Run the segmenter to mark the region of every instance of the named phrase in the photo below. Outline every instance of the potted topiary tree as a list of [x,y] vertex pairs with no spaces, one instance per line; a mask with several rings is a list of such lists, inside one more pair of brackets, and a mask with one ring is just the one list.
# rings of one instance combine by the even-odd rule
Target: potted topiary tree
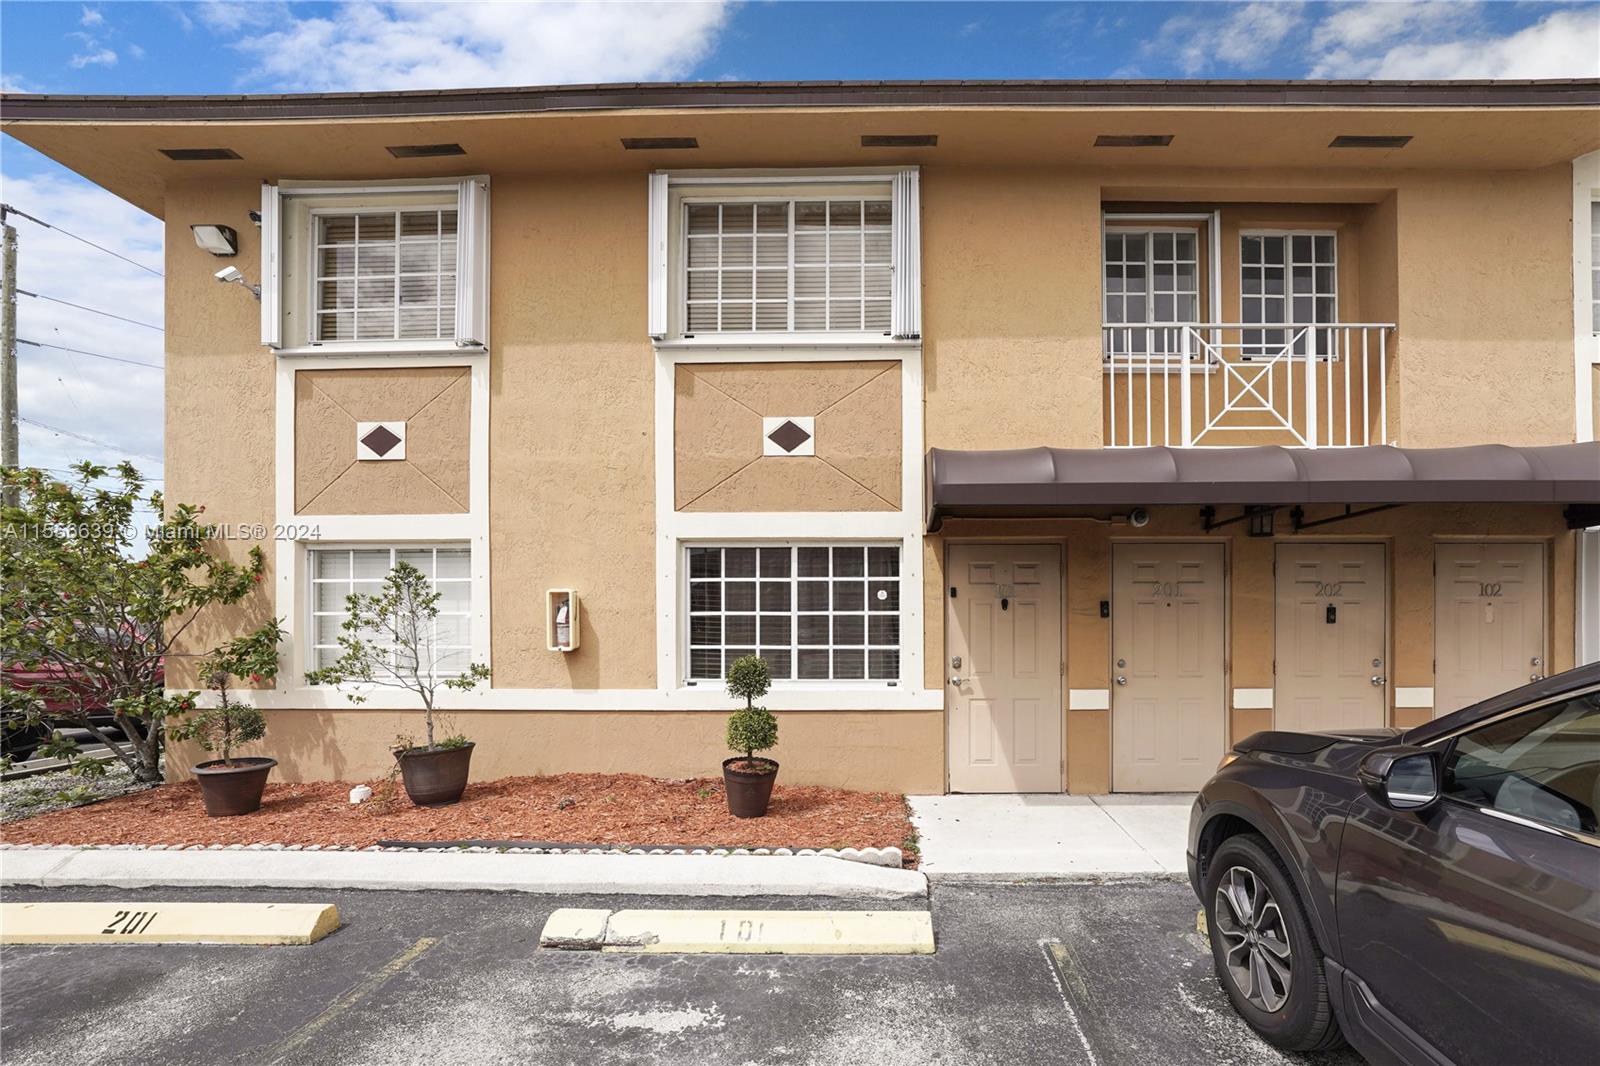
[[277,646],[283,636],[275,620],[246,635],[223,644],[201,661],[200,676],[217,694],[217,705],[197,709],[167,729],[171,738],[196,741],[205,751],[219,753],[221,758],[197,763],[192,769],[198,781],[208,817],[238,816],[259,810],[266,780],[277,760],[265,757],[234,757],[234,746],[260,740],[265,734],[265,718],[257,707],[235,702],[229,693],[233,679],[268,680],[276,676],[278,665]]
[[778,724],[771,712],[753,703],[770,690],[770,673],[767,663],[757,655],[740,657],[730,666],[727,677],[727,690],[732,697],[746,699],[746,706],[729,717],[726,734],[726,746],[737,754],[722,763],[728,806],[732,816],[742,818],[762,817],[767,810],[779,765],[776,761],[754,754],[774,748],[778,738]]
[[[435,737],[435,706],[440,687],[468,691],[490,678],[489,667],[472,662],[462,674],[445,678],[440,671],[440,655],[435,638],[440,594],[419,569],[402,560],[390,571],[377,595],[351,594],[346,599],[348,617],[337,640],[342,653],[332,665],[306,674],[309,683],[375,685],[415,692],[424,706],[425,744],[417,746],[405,739],[394,751],[408,796],[416,806],[443,806],[458,802],[467,784],[473,743],[462,735]],[[367,696],[357,688],[345,692],[352,703],[363,703]]]

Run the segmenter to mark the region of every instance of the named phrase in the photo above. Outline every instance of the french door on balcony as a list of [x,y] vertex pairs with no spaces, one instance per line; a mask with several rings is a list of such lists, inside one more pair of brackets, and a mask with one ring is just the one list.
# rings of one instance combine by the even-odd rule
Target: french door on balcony
[[1121,324],[1129,328],[1108,330],[1106,356],[1177,356],[1179,332],[1173,325],[1198,323],[1201,291],[1201,244],[1199,230],[1192,228],[1107,227],[1104,239],[1104,322],[1109,326]]
[[1287,328],[1242,330],[1242,359],[1270,358],[1289,346],[1296,357],[1311,353],[1325,357],[1335,353],[1333,331],[1326,328],[1338,322],[1337,295],[1337,255],[1335,234],[1324,232],[1246,232],[1240,236],[1241,296],[1241,323],[1314,328],[1304,330]]

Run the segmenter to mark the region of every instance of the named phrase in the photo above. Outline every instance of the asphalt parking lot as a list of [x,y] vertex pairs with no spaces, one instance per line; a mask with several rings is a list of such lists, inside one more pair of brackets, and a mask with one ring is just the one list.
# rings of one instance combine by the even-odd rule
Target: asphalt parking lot
[[[1284,1056],[1261,1042],[1237,1019],[1215,981],[1188,886],[1169,882],[1108,885],[937,886],[933,902],[937,954],[911,957],[663,956],[553,952],[537,947],[543,920],[557,906],[724,907],[731,901],[437,892],[422,893],[153,890],[142,899],[234,899],[336,902],[346,923],[340,931],[310,947],[139,946],[6,948],[0,955],[0,1048],[11,1066],[254,1063],[480,1066],[497,1063],[894,1064],[1154,1064],[1360,1066],[1356,1055]],[[6,893],[8,901],[129,898],[126,892],[18,889]],[[818,909],[817,900],[739,900],[743,907]]]

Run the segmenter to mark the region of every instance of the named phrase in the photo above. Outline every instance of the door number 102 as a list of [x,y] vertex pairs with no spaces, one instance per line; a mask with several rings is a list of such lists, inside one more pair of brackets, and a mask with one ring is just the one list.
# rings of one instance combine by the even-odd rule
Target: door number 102
[[1502,596],[1502,582],[1496,582],[1486,583],[1480,582],[1478,588],[1478,597],[1483,598],[1496,598]]

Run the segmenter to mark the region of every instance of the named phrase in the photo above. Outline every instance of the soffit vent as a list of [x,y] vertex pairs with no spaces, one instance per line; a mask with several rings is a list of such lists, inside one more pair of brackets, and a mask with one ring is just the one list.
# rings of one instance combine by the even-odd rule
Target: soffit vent
[[938,143],[938,136],[934,134],[869,134],[860,136],[861,147],[887,147],[894,148],[935,147]]
[[621,142],[626,150],[698,149],[697,137],[644,137],[642,138],[622,138]]
[[159,150],[162,154],[175,161],[234,160],[243,158],[231,148],[211,147],[209,148],[164,148]]
[[1331,141],[1329,147],[1334,148],[1362,148],[1395,149],[1403,147],[1413,138],[1409,135],[1338,135]]
[[466,155],[463,147],[457,143],[430,144],[387,146],[386,150],[394,157],[404,159]]
[[1104,134],[1096,136],[1094,147],[1164,147],[1170,145],[1175,135],[1165,134],[1119,134],[1115,135]]

